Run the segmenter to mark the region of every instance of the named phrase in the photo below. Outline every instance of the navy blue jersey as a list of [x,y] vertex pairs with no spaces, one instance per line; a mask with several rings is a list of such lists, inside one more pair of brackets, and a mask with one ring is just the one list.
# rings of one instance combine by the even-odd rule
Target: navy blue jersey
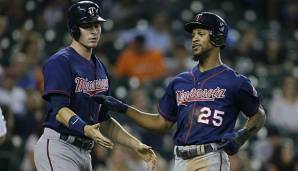
[[[101,105],[93,101],[90,96],[97,93],[102,93],[106,95],[110,95],[109,86],[109,79],[107,71],[103,63],[100,62],[95,55],[92,55],[91,60],[88,60],[79,55],[72,47],[66,47],[49,58],[43,66],[44,86],[44,94],[43,96],[45,100],[49,101],[49,96],[56,94],[61,94],[69,97],[69,108],[80,117],[88,124],[94,124],[111,118],[101,109]],[[43,125],[59,132],[79,136],[85,136],[72,131],[56,120],[56,113],[54,112],[50,103],[48,103],[48,111],[47,116]]]
[[166,89],[165,93],[159,102],[158,107],[159,113],[166,119],[173,122],[177,122],[177,130],[174,137],[174,141],[176,145],[188,145],[203,144],[213,142],[218,142],[224,133],[233,131],[236,121],[240,111],[249,117],[253,116],[257,111],[260,103],[259,96],[247,78],[237,73],[226,65],[221,65],[210,70],[203,72],[199,71],[198,67],[195,67],[189,71],[177,75],[170,83]]

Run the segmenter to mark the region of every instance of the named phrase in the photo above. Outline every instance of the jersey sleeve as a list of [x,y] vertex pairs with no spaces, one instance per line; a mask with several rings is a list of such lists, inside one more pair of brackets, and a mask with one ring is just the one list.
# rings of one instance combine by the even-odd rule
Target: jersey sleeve
[[249,117],[253,116],[257,111],[259,107],[260,103],[260,98],[256,90],[251,84],[250,80],[246,78],[242,82],[236,94],[236,99],[237,105],[244,114]]
[[174,83],[173,80],[167,87],[163,96],[162,97],[159,101],[158,106],[158,110],[161,115],[166,119],[173,122],[176,122],[177,118],[177,105],[176,98],[173,87]]
[[43,96],[46,100],[50,94],[60,94],[64,95],[69,96],[71,95],[72,83],[72,77],[71,68],[69,63],[65,57],[61,56],[58,58],[56,58],[52,60],[50,60],[45,64],[43,68],[44,84],[44,92]]

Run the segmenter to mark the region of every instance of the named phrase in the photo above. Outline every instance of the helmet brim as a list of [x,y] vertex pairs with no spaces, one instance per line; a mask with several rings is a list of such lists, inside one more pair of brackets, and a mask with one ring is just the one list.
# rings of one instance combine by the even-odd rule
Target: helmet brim
[[196,28],[201,28],[209,30],[211,29],[207,26],[201,23],[197,22],[190,22],[186,24],[185,24],[184,28],[187,32],[192,33],[192,30]]
[[97,17],[97,21],[101,22],[105,22],[106,20],[99,16]]
[[90,23],[95,23],[106,22],[106,20],[99,16],[95,16],[97,17],[88,18],[88,19],[83,18],[81,23],[79,25]]

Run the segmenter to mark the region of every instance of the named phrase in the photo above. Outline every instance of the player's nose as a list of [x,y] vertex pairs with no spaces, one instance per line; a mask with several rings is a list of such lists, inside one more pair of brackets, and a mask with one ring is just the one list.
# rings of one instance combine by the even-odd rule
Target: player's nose
[[193,38],[192,41],[193,43],[197,43],[201,40],[198,38]]
[[100,28],[96,26],[93,26],[89,29],[91,29],[91,33],[95,33],[96,34],[100,32]]

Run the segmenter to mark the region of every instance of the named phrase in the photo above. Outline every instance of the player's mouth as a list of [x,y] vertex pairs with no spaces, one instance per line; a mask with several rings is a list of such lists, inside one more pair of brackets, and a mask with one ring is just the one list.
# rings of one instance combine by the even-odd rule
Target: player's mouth
[[97,42],[99,40],[96,38],[90,38],[89,41],[92,42]]
[[203,47],[199,44],[193,44],[192,47],[194,51],[196,51],[202,48]]

